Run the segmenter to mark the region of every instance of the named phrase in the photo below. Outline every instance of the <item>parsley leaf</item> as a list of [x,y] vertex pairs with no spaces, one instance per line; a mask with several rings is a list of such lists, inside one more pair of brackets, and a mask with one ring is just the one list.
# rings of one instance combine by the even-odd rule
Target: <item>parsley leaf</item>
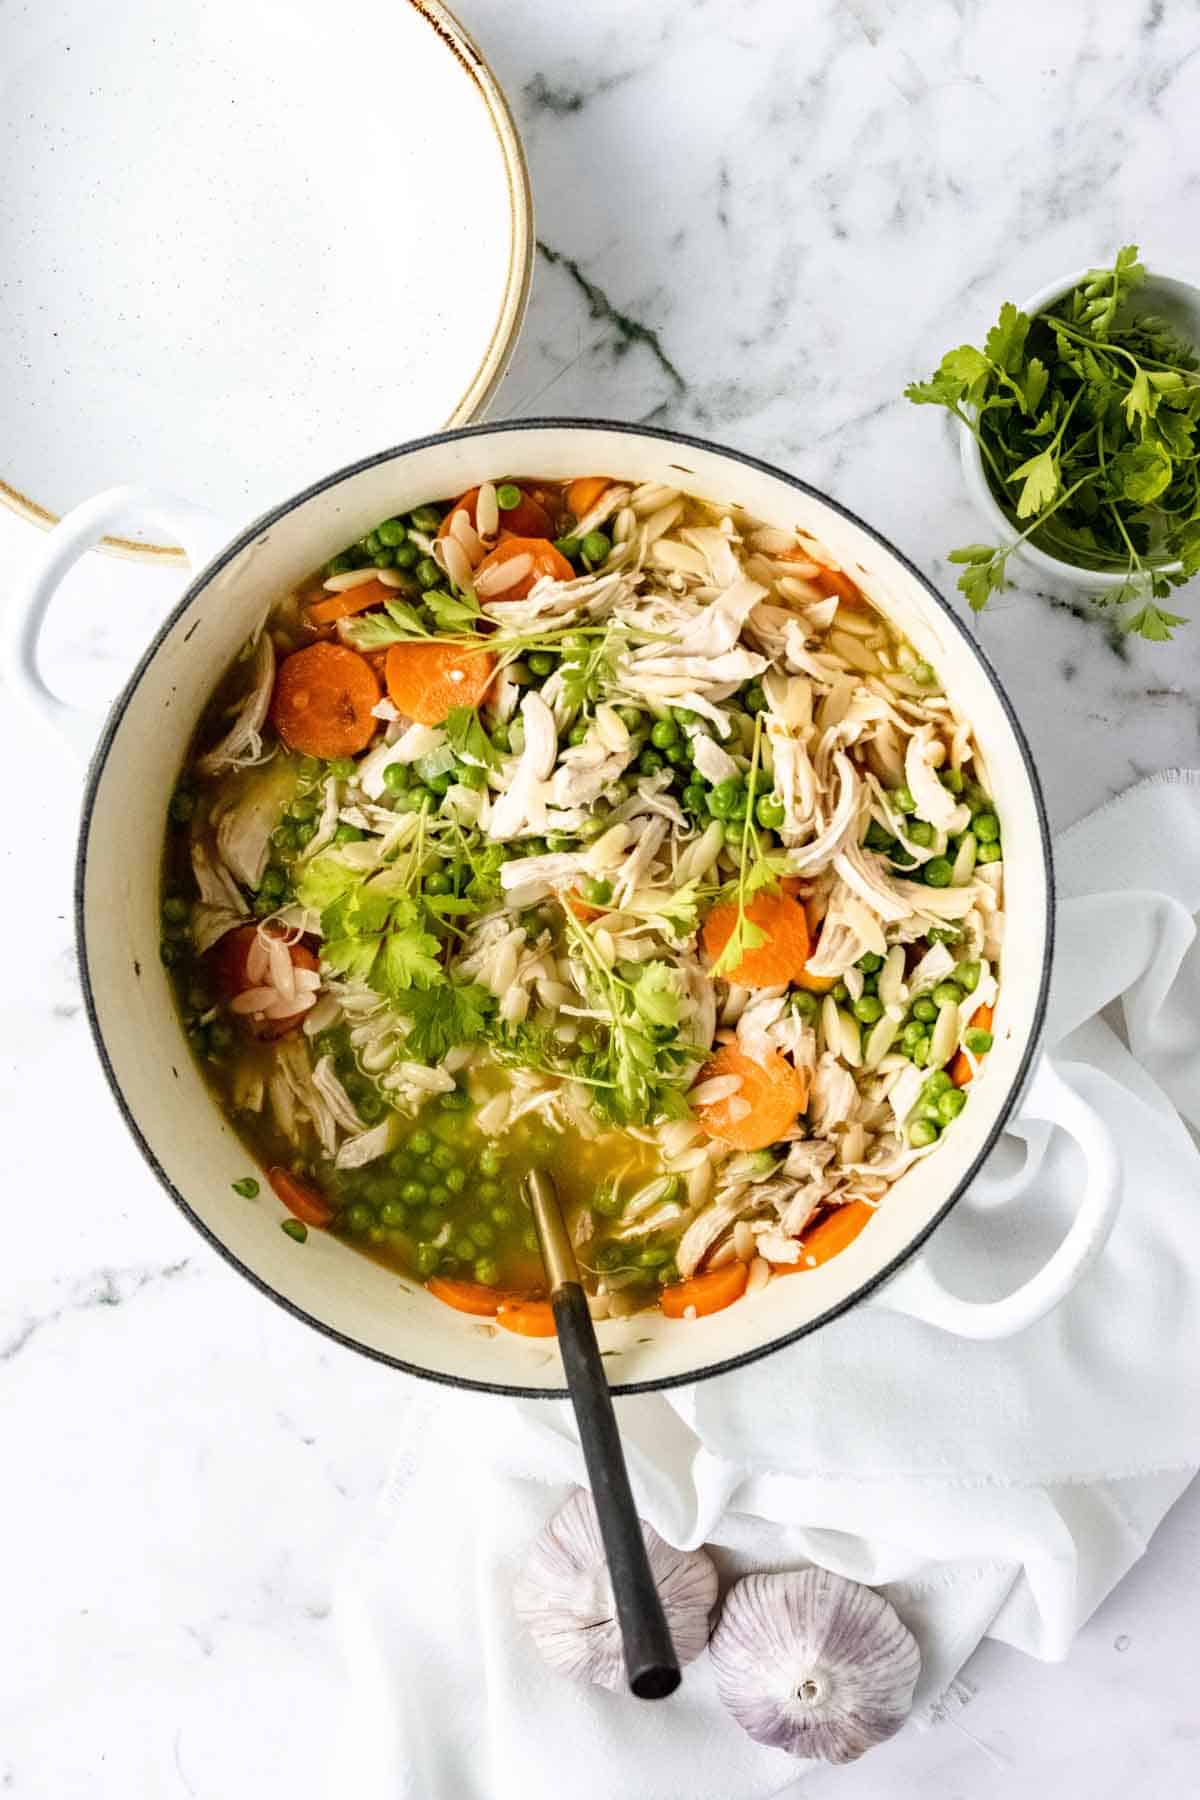
[[1059,472],[1052,449],[1048,448],[1029,459],[1011,472],[1007,479],[1011,482],[1025,481],[1017,502],[1016,511],[1019,519],[1041,512],[1050,504],[1059,489]]
[[493,995],[478,983],[443,982],[429,988],[406,993],[401,1009],[410,1023],[404,1051],[414,1059],[431,1064],[439,1063],[448,1051],[461,1045],[481,1043],[496,1012],[497,1003]]
[[440,631],[453,632],[473,629],[476,623],[485,617],[476,598],[452,595],[445,591],[433,589],[426,592],[424,601]]
[[415,608],[407,602],[397,599],[385,600],[383,611],[366,613],[360,617],[344,621],[344,634],[355,647],[363,652],[387,647],[395,643],[425,639],[431,635]]
[[484,767],[495,767],[501,759],[482,726],[477,709],[463,706],[450,708],[444,723],[448,742],[456,757],[466,759]]
[[1162,610],[1153,602],[1147,602],[1136,615],[1126,621],[1123,627],[1127,632],[1138,635],[1152,642],[1167,642],[1172,636],[1173,628],[1187,622],[1186,618]]

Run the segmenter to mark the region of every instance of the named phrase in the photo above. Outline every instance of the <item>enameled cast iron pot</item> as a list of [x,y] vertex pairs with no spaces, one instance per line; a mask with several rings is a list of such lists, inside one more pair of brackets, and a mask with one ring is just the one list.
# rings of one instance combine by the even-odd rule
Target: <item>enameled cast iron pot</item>
[[[618,1391],[659,1388],[728,1369],[786,1345],[867,1298],[969,1337],[1002,1337],[1041,1316],[1063,1296],[1104,1242],[1117,1206],[1116,1162],[1104,1126],[1035,1054],[1048,988],[1053,929],[1050,852],[1043,804],[1027,744],[999,681],[961,624],[917,570],[864,522],[806,485],[759,461],[696,440],[642,427],[553,420],[450,431],[374,455],[315,484],[210,552],[229,535],[192,508],[138,490],[120,489],[81,506],[53,530],[9,621],[8,674],[15,688],[82,747],[93,745],[96,729],[49,694],[35,667],[36,640],[48,601],[66,569],[104,534],[157,524],[183,542],[196,575],[106,719],[87,779],[78,855],[77,922],[83,984],[93,1033],[115,1100],[158,1179],[206,1238],[266,1295],[337,1340],[413,1373],[501,1392],[563,1393],[563,1376],[555,1344],[520,1338],[467,1319],[330,1236],[312,1232],[303,1251],[278,1229],[281,1210],[268,1189],[251,1205],[230,1188],[247,1170],[247,1152],[221,1115],[192,1059],[158,952],[160,867],[166,809],[195,727],[215,683],[274,599],[381,518],[496,476],[563,478],[600,472],[679,485],[706,499],[738,503],[773,525],[804,528],[822,541],[933,664],[972,721],[992,779],[1003,823],[1008,922],[994,1046],[968,1107],[937,1151],[898,1181],[867,1230],[834,1261],[702,1320],[674,1323],[653,1312],[599,1325],[610,1380]],[[986,1303],[949,1296],[915,1252],[976,1176],[1019,1098],[1026,1112],[1061,1123],[1083,1148],[1087,1172],[1075,1221],[1048,1263],[1014,1294]]]

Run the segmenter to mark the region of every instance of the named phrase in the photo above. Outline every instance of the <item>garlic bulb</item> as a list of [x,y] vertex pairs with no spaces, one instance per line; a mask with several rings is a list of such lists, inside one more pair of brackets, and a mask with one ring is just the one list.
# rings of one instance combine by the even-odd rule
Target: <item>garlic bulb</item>
[[[575,1679],[594,1682],[614,1690],[623,1689],[626,1681],[620,1634],[595,1507],[588,1491],[578,1488],[533,1542],[513,1592],[514,1607],[547,1663]],[[642,1521],[649,1560],[681,1665],[699,1656],[709,1637],[709,1614],[716,1599],[718,1580],[714,1565],[704,1551],[677,1551]]]
[[916,1642],[890,1604],[874,1591],[820,1568],[774,1574],[753,1574],[737,1582],[728,1595],[709,1647],[721,1700],[753,1739],[797,1755],[840,1764],[854,1759],[894,1734],[910,1711],[921,1659]]

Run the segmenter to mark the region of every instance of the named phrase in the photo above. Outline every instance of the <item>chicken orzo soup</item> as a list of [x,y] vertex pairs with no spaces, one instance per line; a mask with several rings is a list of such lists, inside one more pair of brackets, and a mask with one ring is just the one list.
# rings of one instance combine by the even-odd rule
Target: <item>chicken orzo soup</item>
[[269,608],[259,631],[218,686],[169,811],[162,938],[188,1034],[218,1099],[284,1207],[292,1237],[326,1229],[466,1311],[531,1334],[553,1330],[520,1177],[533,1165],[555,1173],[598,1315],[654,1306],[689,1319],[830,1258],[864,1229],[898,1177],[953,1129],[990,1046],[1002,928],[1002,825],[970,727],[938,679],[818,542],[667,488],[598,477],[558,484],[501,479],[386,520]]

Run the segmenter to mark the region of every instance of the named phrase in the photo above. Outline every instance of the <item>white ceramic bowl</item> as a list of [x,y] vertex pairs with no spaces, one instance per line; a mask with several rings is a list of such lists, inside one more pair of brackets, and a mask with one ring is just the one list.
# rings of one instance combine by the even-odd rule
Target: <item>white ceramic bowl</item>
[[[1131,297],[1128,303],[1134,311],[1162,316],[1189,343],[1200,346],[1200,288],[1185,281],[1148,271],[1145,283]],[[960,456],[965,483],[970,495],[1002,544],[1016,537],[1018,529],[997,502],[986,475],[978,443],[970,430],[960,429]],[[1125,570],[1090,569],[1055,557],[1026,541],[1016,552],[1024,562],[1058,581],[1095,593],[1112,591],[1122,586],[1128,578]],[[1020,310],[1032,318],[1048,309],[1090,275],[1086,268],[1049,284],[1021,303]],[[1160,565],[1165,571],[1178,572],[1178,561]]]
[[[865,1298],[909,1258],[979,1171],[1030,1073],[1047,993],[1052,943],[1051,855],[1036,771],[1010,704],[976,644],[914,566],[853,514],[765,463],[694,440],[638,426],[549,421],[468,428],[399,447],[332,474],[244,529],[202,568],[146,653],[105,724],[87,783],[78,859],[77,916],[83,985],[96,1042],[118,1104],[154,1172],[197,1228],[262,1291],[330,1335],[384,1361],[431,1377],[508,1392],[562,1393],[558,1348],[466,1319],[332,1237],[313,1232],[302,1252],[278,1228],[282,1212],[268,1189],[254,1205],[232,1193],[231,1183],[246,1172],[247,1151],[215,1105],[188,1047],[159,954],[159,875],[166,808],[211,687],[260,617],[265,596],[284,593],[336,549],[385,516],[494,476],[564,478],[599,471],[678,484],[709,500],[740,503],[769,522],[815,533],[932,663],[971,719],[998,797],[1006,850],[1008,932],[993,1049],[967,1109],[936,1153],[903,1176],[860,1238],[834,1260],[711,1317],[686,1324],[651,1313],[599,1326],[612,1385],[625,1391],[664,1386],[723,1370],[787,1343]],[[1069,1234],[1042,1270],[1013,1296],[978,1304],[944,1294],[921,1261],[885,1290],[882,1301],[973,1336],[1003,1335],[1054,1305],[1103,1241],[1117,1200],[1114,1166],[1101,1124],[1043,1072],[1031,1100],[1040,1117],[1059,1115],[1084,1146],[1090,1171],[1085,1198]],[[50,534],[43,564],[16,603],[16,636],[7,645],[8,679],[34,706],[70,731],[73,717],[41,685],[34,654],[41,616],[62,573],[102,532],[126,526],[135,512],[174,528],[201,562],[202,521],[192,511],[120,490],[78,510]]]

